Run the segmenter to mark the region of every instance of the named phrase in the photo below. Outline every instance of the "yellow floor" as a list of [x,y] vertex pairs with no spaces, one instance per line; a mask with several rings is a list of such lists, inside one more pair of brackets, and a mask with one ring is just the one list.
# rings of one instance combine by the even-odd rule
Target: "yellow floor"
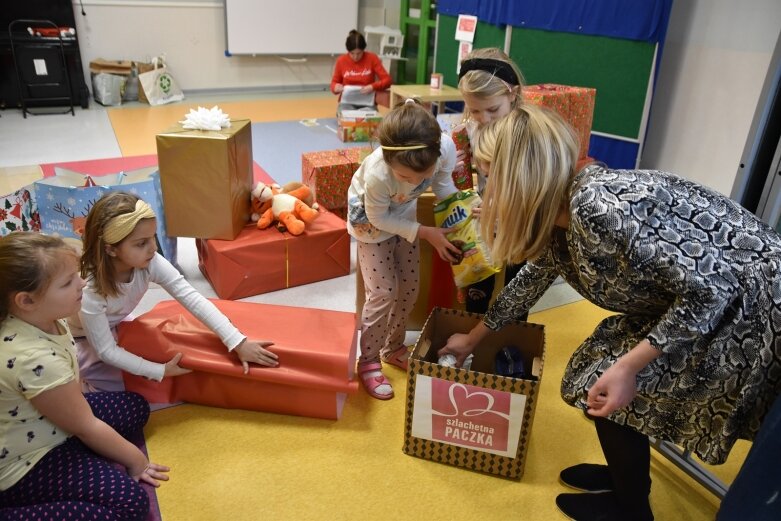
[[[547,326],[547,352],[540,396],[534,421],[524,477],[519,483],[406,456],[401,452],[404,417],[404,374],[392,368],[387,371],[398,396],[387,403],[371,399],[362,391],[349,398],[342,419],[335,422],[287,416],[185,405],[153,413],[145,432],[152,460],[172,466],[171,480],[158,490],[163,521],[231,519],[239,521],[260,519],[289,520],[313,519],[366,520],[402,519],[449,520],[471,519],[498,520],[510,519],[549,520],[565,519],[554,507],[554,496],[566,490],[556,481],[560,469],[582,461],[602,462],[601,453],[592,424],[579,412],[565,405],[559,396],[559,386],[567,358],[606,313],[584,301],[534,314],[531,320]],[[658,520],[712,520],[718,507],[717,499],[654,451],[652,463],[652,503]],[[180,121],[191,107],[215,105],[212,101],[188,102],[158,107],[128,106],[107,111],[123,156],[155,154],[155,134]],[[323,93],[301,99],[248,100],[216,103],[233,118],[256,122],[334,117],[336,98]],[[750,445],[740,442],[725,465],[709,468],[726,483],[733,479]],[[38,176],[37,166],[11,171],[14,176]]]
[[[123,156],[143,155],[156,153],[155,135],[167,129],[183,119],[190,109],[197,109],[198,105],[211,108],[213,104],[194,102],[186,102],[155,107],[143,106],[109,109],[109,117]],[[218,103],[219,108],[233,119],[249,119],[254,122],[264,122],[294,120],[309,118],[335,118],[336,108],[336,96],[319,96],[303,99],[277,99],[247,100]]]
[[[362,391],[348,399],[342,419],[331,421],[185,405],[153,413],[145,433],[152,460],[172,466],[171,480],[158,490],[163,521],[227,519],[240,520],[270,519],[279,520],[324,519],[352,520],[417,519],[425,520],[508,519],[549,520],[565,519],[554,506],[554,497],[565,490],[557,481],[558,471],[578,462],[603,462],[593,426],[580,412],[565,405],[559,396],[559,385],[568,356],[607,312],[583,301],[535,314],[530,320],[546,325],[546,360],[524,477],[518,482],[481,474],[404,455],[401,450],[404,419],[404,373],[394,368],[386,369],[398,396],[387,402],[371,399]],[[719,501],[657,453],[652,454],[652,503],[657,520],[713,520]],[[732,481],[749,445],[741,442],[725,465],[713,468],[723,480]]]

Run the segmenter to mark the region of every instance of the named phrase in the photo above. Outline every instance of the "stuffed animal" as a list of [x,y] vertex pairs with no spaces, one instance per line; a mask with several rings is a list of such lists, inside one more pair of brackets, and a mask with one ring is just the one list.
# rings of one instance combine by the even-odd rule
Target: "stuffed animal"
[[313,200],[311,189],[307,186],[300,183],[292,182],[282,187],[276,184],[268,185],[259,181],[251,192],[253,213],[252,220],[257,222],[257,228],[264,229],[269,227],[277,221],[279,229],[286,230],[296,236],[304,233],[306,225],[314,221],[318,216],[317,205]]

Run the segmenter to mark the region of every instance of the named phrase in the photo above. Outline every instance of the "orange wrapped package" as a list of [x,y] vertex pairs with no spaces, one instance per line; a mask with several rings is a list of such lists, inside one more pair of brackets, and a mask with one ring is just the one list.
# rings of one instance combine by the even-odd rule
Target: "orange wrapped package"
[[525,101],[546,107],[555,111],[568,123],[572,126],[579,139],[579,159],[586,158],[589,150],[591,129],[593,121],[596,96],[596,89],[592,88],[553,84],[540,84],[538,85],[529,85],[523,88],[523,96]]
[[278,355],[280,364],[278,368],[267,368],[251,364],[249,373],[245,376],[238,357],[227,350],[216,335],[175,301],[164,301],[132,321],[123,322],[119,329],[119,343],[128,351],[149,360],[162,363],[168,361],[178,352],[184,353],[180,365],[194,371],[186,375],[164,378],[161,383],[123,372],[126,389],[141,394],[151,403],[175,403],[181,401],[217,407],[242,409],[328,419],[339,419],[348,394],[357,392],[357,382],[353,379],[356,358],[357,332],[355,313],[242,302],[211,300],[243,332],[255,340],[272,340],[274,344],[271,349]]

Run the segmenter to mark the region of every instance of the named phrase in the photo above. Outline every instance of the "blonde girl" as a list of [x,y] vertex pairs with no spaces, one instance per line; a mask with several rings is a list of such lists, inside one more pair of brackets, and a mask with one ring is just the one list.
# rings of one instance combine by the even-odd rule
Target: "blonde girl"
[[[488,124],[509,114],[511,110],[522,103],[522,91],[524,79],[517,65],[504,52],[497,48],[475,49],[461,62],[458,87],[465,101],[464,121],[473,150],[477,134]],[[463,295],[467,311],[483,314],[487,310],[495,285],[495,276],[493,275],[465,288]],[[485,187],[488,173],[485,164],[477,167],[478,192],[482,194]],[[506,285],[517,273],[520,265],[508,264],[505,268],[504,280]],[[463,162],[465,155],[464,151],[459,151],[458,160]],[[476,208],[474,213],[479,216],[481,208]]]
[[[467,334],[454,334],[438,354],[454,353],[459,364],[492,332],[528,310],[559,275],[590,302],[617,313],[603,320],[569,359],[561,384],[562,399],[592,416],[606,464],[579,463],[560,472],[560,482],[583,492],[559,494],[555,504],[571,519],[613,519],[652,520],[649,437],[674,443],[710,464],[723,464],[737,439],[752,440],[781,390],[781,264],[781,236],[731,199],[696,183],[663,171],[613,170],[593,163],[576,173],[578,145],[572,129],[555,113],[532,105],[522,105],[497,124],[481,226],[495,260],[515,263],[528,261],[487,312],[483,320]],[[481,145],[477,156],[485,159]]]
[[[7,520],[50,519],[145,519],[149,510],[148,496],[137,481],[159,486],[158,480],[167,480],[167,467],[152,463],[127,437],[139,434],[149,416],[149,406],[141,396],[127,392],[82,394],[73,340],[64,318],[78,311],[81,304],[84,281],[79,275],[79,260],[76,252],[59,239],[31,232],[19,232],[0,238],[0,329],[2,360],[0,373],[0,518]],[[126,470],[119,470],[112,462],[119,462]]]
[[406,370],[408,352],[404,342],[407,320],[417,299],[419,279],[419,238],[428,241],[444,261],[453,261],[459,250],[444,237],[449,230],[421,225],[416,218],[417,198],[430,187],[439,199],[456,192],[451,176],[455,163],[455,145],[450,137],[442,133],[434,116],[415,101],[408,100],[393,109],[384,117],[379,129],[379,147],[365,159],[353,177],[348,193],[348,231],[358,242],[358,258],[364,282],[366,299],[361,314],[360,356],[357,368],[362,384],[371,396],[384,400],[393,398],[393,388],[381,371],[381,359]]
[[182,356],[179,352],[167,363],[152,362],[124,350],[116,342],[116,328],[137,306],[152,282],[158,284],[219,336],[230,352],[235,351],[247,374],[250,362],[273,368],[278,365],[277,356],[266,349],[272,342],[249,340],[211,303],[198,293],[166,259],[157,253],[155,236],[156,215],[149,205],[134,195],[122,192],[110,192],[99,199],[90,210],[87,217],[83,239],[84,250],[81,260],[81,275],[87,280],[82,307],[77,316],[71,318],[71,326],[77,339],[79,363],[86,390],[123,390],[120,369],[159,382],[163,377],[180,375],[190,372],[179,365]]

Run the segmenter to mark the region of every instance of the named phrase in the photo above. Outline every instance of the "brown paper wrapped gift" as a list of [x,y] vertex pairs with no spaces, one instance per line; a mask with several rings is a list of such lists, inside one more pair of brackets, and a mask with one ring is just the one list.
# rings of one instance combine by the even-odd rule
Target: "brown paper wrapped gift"
[[158,158],[167,226],[170,235],[175,236],[230,240],[235,238],[249,221],[250,210],[250,193],[253,181],[253,164],[250,120],[233,120],[230,127],[218,131],[188,130],[178,125],[156,136]]
[[[466,333],[482,319],[480,315],[449,309],[435,308],[428,319],[409,358],[403,452],[410,455],[514,479],[522,477],[541,382],[545,348],[544,326],[522,322],[512,323],[486,337],[477,348],[469,370],[437,365],[437,352],[453,333]],[[527,378],[512,378],[493,374],[496,355],[505,346],[516,346],[521,352],[525,368],[531,373]],[[539,363],[535,370],[535,358]]]
[[350,270],[350,240],[344,220],[329,212],[322,212],[314,222],[308,225],[306,230],[300,237],[278,231],[275,227],[260,230],[253,224],[246,226],[234,241],[196,239],[200,268],[213,287],[218,296],[223,299],[236,299],[341,276],[348,275]]
[[[427,241],[419,241],[420,259],[419,263],[420,271],[420,277],[418,298],[407,322],[407,330],[421,330],[429,314],[434,307],[453,307],[455,303],[456,289],[450,265],[441,259],[438,254]],[[433,209],[435,201],[434,192],[428,191],[422,194],[417,201],[417,218],[419,223],[426,226],[435,226]],[[357,270],[356,289],[356,310],[360,315],[365,299],[364,286],[359,265]]]

